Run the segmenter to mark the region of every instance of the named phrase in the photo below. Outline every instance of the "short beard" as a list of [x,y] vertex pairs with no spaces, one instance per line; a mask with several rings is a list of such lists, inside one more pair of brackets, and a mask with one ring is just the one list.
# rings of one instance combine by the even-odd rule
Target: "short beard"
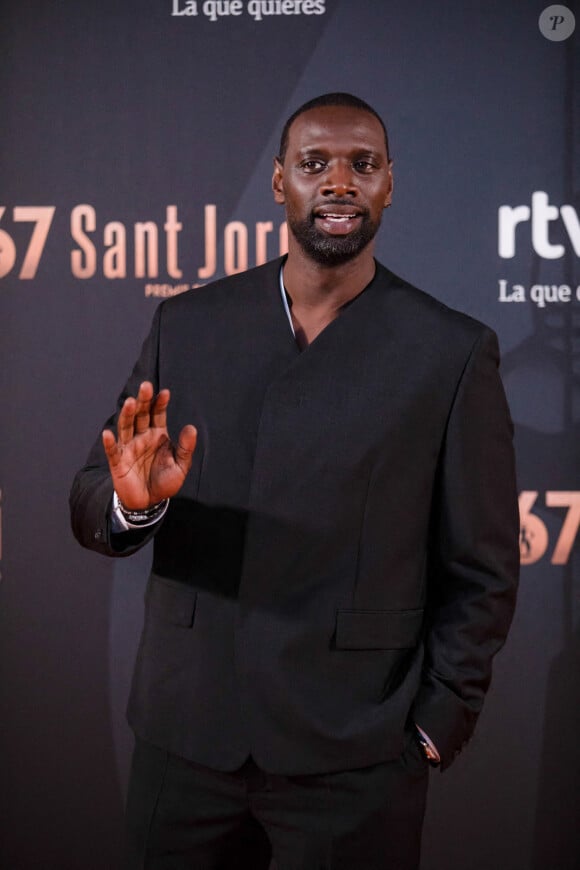
[[359,228],[350,234],[343,236],[333,236],[325,235],[317,229],[313,213],[308,219],[297,221],[288,215],[288,225],[296,240],[306,255],[319,264],[327,267],[341,265],[353,259],[364,250],[376,235],[380,225],[380,221],[373,223],[365,212]]

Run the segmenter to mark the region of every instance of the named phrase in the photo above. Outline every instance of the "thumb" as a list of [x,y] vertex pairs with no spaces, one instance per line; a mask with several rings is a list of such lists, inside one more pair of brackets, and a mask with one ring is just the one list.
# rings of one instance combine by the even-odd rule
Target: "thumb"
[[193,425],[188,424],[181,430],[175,450],[175,457],[177,462],[183,471],[187,473],[191,465],[192,457],[197,441],[197,431]]

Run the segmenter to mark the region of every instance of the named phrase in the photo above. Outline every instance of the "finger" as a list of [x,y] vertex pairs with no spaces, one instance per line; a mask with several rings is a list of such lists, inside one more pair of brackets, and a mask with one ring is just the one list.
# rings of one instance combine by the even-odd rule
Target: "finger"
[[140,385],[136,401],[136,407],[134,423],[134,428],[135,434],[141,434],[149,429],[151,422],[151,405],[154,393],[152,382],[145,381]]
[[102,431],[102,442],[111,469],[114,469],[119,462],[121,453],[118,448],[117,442],[115,438],[114,433],[110,430],[107,429]]
[[160,391],[155,400],[151,412],[151,424],[153,427],[167,429],[167,415],[166,413],[170,398],[170,392],[167,388]]
[[194,452],[197,440],[197,431],[194,426],[189,424],[182,429],[175,450],[175,459],[185,475],[188,472],[191,465],[193,452]]
[[127,397],[124,402],[118,417],[117,426],[118,440],[121,445],[126,445],[134,437],[134,433],[136,406],[136,400],[132,397]]

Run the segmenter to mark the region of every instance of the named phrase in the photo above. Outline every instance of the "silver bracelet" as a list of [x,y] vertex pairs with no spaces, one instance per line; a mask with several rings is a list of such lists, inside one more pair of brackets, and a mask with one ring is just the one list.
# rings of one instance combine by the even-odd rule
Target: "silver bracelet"
[[158,503],[147,508],[135,510],[131,510],[125,507],[115,492],[116,500],[115,508],[116,506],[126,521],[133,526],[146,525],[152,524],[164,511],[169,499],[165,499]]

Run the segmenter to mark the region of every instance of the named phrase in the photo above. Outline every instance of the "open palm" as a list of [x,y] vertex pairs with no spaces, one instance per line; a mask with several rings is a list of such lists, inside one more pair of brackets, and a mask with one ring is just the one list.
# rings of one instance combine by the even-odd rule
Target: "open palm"
[[118,416],[117,439],[112,431],[104,430],[102,436],[104,448],[107,456],[115,490],[122,504],[129,510],[145,509],[175,495],[181,487],[190,467],[197,437],[196,429],[191,425],[185,426],[180,433],[177,444],[173,444],[167,431],[167,409],[170,399],[170,392],[166,388],[154,396],[153,384],[147,381],[141,384],[136,398],[127,397]]

